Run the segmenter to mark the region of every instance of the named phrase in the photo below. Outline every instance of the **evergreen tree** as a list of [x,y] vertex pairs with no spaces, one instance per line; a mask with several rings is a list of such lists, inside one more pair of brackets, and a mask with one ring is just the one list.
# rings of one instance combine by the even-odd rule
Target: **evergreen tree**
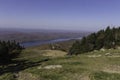
[[72,52],[72,54],[79,54],[95,50],[98,50],[102,48],[110,49],[111,48],[117,48],[115,47],[120,46],[120,27],[118,28],[113,27],[111,30],[110,26],[108,26],[105,30],[101,30],[96,33],[93,33],[85,37],[84,37],[79,41],[75,42],[71,48],[70,47],[70,52]]
[[11,62],[12,60],[13,59],[17,57],[20,53],[22,50],[23,49],[25,48],[21,47],[19,43],[16,43],[16,41],[10,42],[12,41],[6,41],[8,42],[2,41],[0,41],[0,65],[7,64]]

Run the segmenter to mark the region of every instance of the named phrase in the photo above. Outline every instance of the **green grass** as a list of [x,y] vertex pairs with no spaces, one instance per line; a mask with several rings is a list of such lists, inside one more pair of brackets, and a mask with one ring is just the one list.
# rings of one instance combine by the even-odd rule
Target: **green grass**
[[113,73],[115,74],[111,73],[101,72],[96,72],[92,74],[91,75],[91,80],[120,80],[120,74],[117,74]]
[[4,74],[0,76],[0,80],[17,80],[15,79],[14,78],[12,73],[7,73],[5,74]]
[[[120,50],[116,50],[110,49],[112,50],[98,51],[92,52],[84,54],[83,54],[76,56],[61,56],[62,52],[63,51],[53,51],[53,53],[60,54],[60,56],[57,55],[56,58],[54,54],[54,57],[41,55],[41,54],[45,54],[43,53],[47,51],[45,51],[32,48],[34,49],[27,49],[24,51],[22,53],[18,59],[22,60],[24,59],[28,61],[29,62],[36,63],[40,61],[41,61],[40,64],[39,64],[35,66],[29,67],[18,72],[27,73],[29,73],[33,75],[34,76],[32,77],[37,76],[37,80],[120,80],[120,75],[119,71],[120,67],[120,57],[109,57],[104,55],[107,53],[111,53],[113,55],[120,55]],[[13,74],[11,73],[6,73],[0,76],[0,80],[16,80],[11,78],[13,78]],[[61,65],[62,67],[63,68],[48,69],[44,69],[45,66],[49,66],[50,65]],[[87,57],[90,55],[103,55],[99,57]],[[52,51],[50,51],[49,54],[52,54]],[[32,78],[29,78],[29,80],[32,80]],[[39,67],[42,67],[40,70]],[[116,70],[119,72],[115,72]],[[47,58],[47,61],[43,61],[46,60]],[[29,74],[28,76],[25,77],[29,77]],[[108,68],[107,69],[107,70],[104,69]],[[30,63],[29,65],[31,65]],[[27,64],[26,66],[28,66]],[[111,72],[112,70],[113,72]]]

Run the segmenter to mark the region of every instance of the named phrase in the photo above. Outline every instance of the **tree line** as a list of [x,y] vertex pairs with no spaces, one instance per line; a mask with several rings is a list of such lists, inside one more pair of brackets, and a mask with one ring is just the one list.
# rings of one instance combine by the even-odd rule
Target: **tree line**
[[0,65],[4,65],[10,63],[13,59],[17,57],[24,48],[25,47],[20,46],[20,44],[18,42],[14,41],[0,41]]
[[114,48],[118,48],[116,47],[120,46],[120,27],[116,28],[115,27],[111,28],[110,27],[109,25],[104,31],[104,29],[99,31],[95,33],[91,33],[91,34],[87,36],[82,38],[81,40],[74,42],[71,48],[70,49],[68,54],[72,55],[73,54],[79,54],[89,52],[95,50],[100,50],[102,48],[107,49]]

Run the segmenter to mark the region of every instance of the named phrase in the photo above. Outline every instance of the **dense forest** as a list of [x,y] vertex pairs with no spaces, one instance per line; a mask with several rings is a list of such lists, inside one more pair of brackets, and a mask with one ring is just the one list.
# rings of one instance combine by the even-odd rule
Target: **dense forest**
[[24,47],[20,46],[20,44],[18,42],[14,41],[0,41],[0,65],[5,65],[9,63],[11,63],[11,61],[19,55],[23,48],[24,50]]
[[95,33],[91,33],[91,34],[87,36],[82,38],[80,41],[75,41],[77,42],[73,43],[72,47],[70,49],[68,54],[72,55],[73,54],[79,54],[89,52],[95,50],[99,50],[103,48],[106,49],[114,48],[114,49],[118,47],[119,45],[120,47],[120,27],[116,28],[115,27],[111,28],[110,27],[109,25],[105,30],[101,30]]

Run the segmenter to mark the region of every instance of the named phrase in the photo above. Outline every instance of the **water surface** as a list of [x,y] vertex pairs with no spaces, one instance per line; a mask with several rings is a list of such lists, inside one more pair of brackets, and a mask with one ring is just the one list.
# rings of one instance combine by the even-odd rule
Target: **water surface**
[[75,40],[80,39],[82,38],[80,37],[78,38],[62,38],[50,40],[39,41],[35,41],[25,42],[21,43],[22,46],[26,47],[39,46],[37,45],[47,44],[59,42],[72,40],[77,39]]

